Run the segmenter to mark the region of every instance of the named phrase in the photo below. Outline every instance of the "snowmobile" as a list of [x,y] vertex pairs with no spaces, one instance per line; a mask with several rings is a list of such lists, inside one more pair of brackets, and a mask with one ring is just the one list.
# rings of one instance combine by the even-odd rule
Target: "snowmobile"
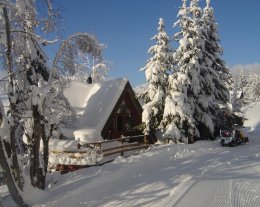
[[220,142],[221,146],[227,146],[232,147],[245,143],[249,142],[249,141],[248,137],[245,137],[242,131],[243,130],[235,129],[229,129],[225,130],[220,130]]

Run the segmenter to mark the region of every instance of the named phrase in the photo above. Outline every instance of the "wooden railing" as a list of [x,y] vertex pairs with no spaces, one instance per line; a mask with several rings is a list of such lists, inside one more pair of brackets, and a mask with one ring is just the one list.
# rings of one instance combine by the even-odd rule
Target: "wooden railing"
[[[124,152],[137,150],[147,148],[148,146],[148,140],[147,135],[140,135],[136,136],[126,137],[116,139],[100,141],[83,144],[82,143],[81,147],[93,147],[93,146],[97,147],[102,150],[103,154],[104,157],[120,153],[121,156],[124,156]],[[104,145],[108,143],[119,143],[119,145],[117,146],[110,147],[106,148]]]
[[[97,165],[102,165],[109,162],[113,161],[115,157],[110,155],[120,154],[122,156],[127,155],[124,153],[131,151],[135,151],[147,148],[149,143],[148,142],[148,137],[145,135],[138,135],[140,136],[135,136],[119,138],[117,139],[100,141],[82,144],[78,145],[79,150],[78,151],[72,150],[74,151],[51,151],[51,153],[58,153],[56,154],[62,153],[66,153],[68,157],[75,159],[80,159],[87,155],[88,151],[86,148],[91,148],[98,147],[103,154],[104,155],[102,156],[107,158],[103,160]],[[59,164],[55,166],[56,171],[60,171],[62,173],[67,173],[67,172],[76,170],[87,166],[92,166],[90,165],[79,165],[75,164],[73,165]],[[111,145],[114,145],[112,146],[105,146],[109,143],[116,143]],[[77,156],[75,154],[76,152]]]

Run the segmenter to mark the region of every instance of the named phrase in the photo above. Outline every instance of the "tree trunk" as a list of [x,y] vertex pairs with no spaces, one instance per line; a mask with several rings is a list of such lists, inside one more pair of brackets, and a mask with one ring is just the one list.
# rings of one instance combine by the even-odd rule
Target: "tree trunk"
[[[30,153],[30,172],[31,184],[35,187],[39,188],[40,189],[44,189],[45,187],[45,181],[47,168],[46,163],[48,166],[48,141],[45,134],[44,126],[43,122],[44,122],[43,118],[39,112],[38,110],[38,106],[33,106],[33,116],[34,122],[32,138],[32,143],[30,147],[31,148]],[[43,142],[43,155],[41,155],[40,150],[40,145],[41,139]],[[40,159],[44,161],[41,163]],[[47,144],[46,142],[47,139]]]
[[15,182],[12,175],[11,170],[11,169],[8,164],[7,159],[5,156],[4,146],[2,140],[0,136],[0,164],[3,169],[3,173],[6,181],[7,187],[8,185],[9,192],[14,201],[16,202],[19,207],[28,207],[28,206],[24,201],[18,190]]
[[[10,148],[10,144],[9,143],[5,143],[4,145],[4,141],[0,136],[0,165],[3,169],[4,178],[5,178],[7,186],[8,186],[9,192],[14,201],[19,205],[17,206],[25,207],[29,206],[24,202],[22,197],[19,192],[12,174],[10,166],[8,164],[7,159],[12,155],[10,154],[8,156],[7,151],[9,151],[10,152],[11,150],[7,148]],[[1,107],[0,116],[0,126],[2,125],[3,117],[3,110]]]
[[43,185],[43,189],[45,188],[45,184],[47,169],[48,165],[49,153],[49,149],[48,144],[49,146],[49,140],[43,140],[43,174],[42,178],[43,182],[42,180]]
[[47,136],[46,137],[45,130],[44,126],[42,126],[42,133],[44,134],[43,145],[43,153],[44,175],[44,182],[45,184],[46,175],[48,166],[49,156],[49,140],[52,135],[53,129],[54,129],[54,125],[52,124],[50,127],[50,134],[51,135]]
[[15,180],[17,183],[19,188],[22,190],[22,179],[18,161],[17,154],[16,132],[17,127],[19,123],[19,122],[16,115],[16,104],[13,100],[14,94],[14,84],[13,79],[14,81],[12,64],[11,47],[11,38],[10,25],[6,7],[3,7],[2,10],[3,10],[3,14],[5,21],[6,41],[6,65],[8,70],[9,82],[9,94],[8,94],[10,105],[10,109],[12,120],[11,119],[10,136],[10,148],[11,152],[10,153],[12,157],[12,166],[10,166],[14,175]]

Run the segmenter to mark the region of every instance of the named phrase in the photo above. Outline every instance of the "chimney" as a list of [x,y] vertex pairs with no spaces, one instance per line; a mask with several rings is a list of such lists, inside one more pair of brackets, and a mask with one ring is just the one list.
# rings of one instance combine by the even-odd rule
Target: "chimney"
[[87,83],[90,84],[92,84],[92,79],[90,75],[87,79]]

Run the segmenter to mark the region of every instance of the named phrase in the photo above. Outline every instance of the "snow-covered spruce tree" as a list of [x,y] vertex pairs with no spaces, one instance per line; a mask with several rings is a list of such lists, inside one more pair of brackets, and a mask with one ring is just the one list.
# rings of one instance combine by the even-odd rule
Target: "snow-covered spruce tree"
[[227,104],[229,100],[229,92],[227,88],[229,85],[230,75],[228,71],[220,57],[221,53],[221,49],[218,38],[216,24],[214,20],[213,10],[209,8],[209,0],[203,16],[198,0],[191,0],[189,8],[187,5],[187,1],[183,0],[183,4],[178,15],[181,18],[174,24],[180,26],[181,31],[175,34],[175,38],[180,45],[175,54],[174,59],[177,64],[178,71],[169,78],[170,94],[166,99],[169,106],[165,107],[164,120],[162,123],[163,128],[165,128],[164,136],[172,136],[177,139],[181,137],[187,138],[194,136],[201,139],[212,139],[214,136],[214,132],[218,126],[219,114],[221,115],[221,107],[228,109]]
[[175,26],[179,25],[181,31],[175,34],[175,39],[180,45],[176,51],[173,56],[174,64],[176,63],[177,71],[169,76],[168,85],[168,90],[166,99],[165,104],[165,109],[163,115],[163,120],[161,124],[161,130],[164,138],[173,138],[178,140],[187,141],[187,139],[193,136],[199,137],[199,132],[196,126],[196,122],[193,116],[195,109],[195,103],[197,100],[197,96],[200,90],[199,85],[198,72],[198,64],[195,56],[198,52],[194,50],[193,39],[193,35],[195,35],[190,25],[193,24],[191,17],[189,15],[189,9],[186,4],[187,0],[183,0],[183,4],[178,14],[179,20],[175,24]]
[[242,97],[242,93],[239,89],[238,87],[238,83],[237,80],[234,80],[231,93],[231,100],[232,108],[232,112],[240,112],[240,110],[242,106],[242,102],[241,97]]
[[255,101],[259,98],[259,77],[252,69],[249,73],[247,80],[247,83],[245,87],[245,91],[243,101],[244,99],[245,104],[249,104]]
[[145,134],[152,134],[157,132],[160,123],[162,119],[162,115],[164,110],[164,107],[168,74],[171,70],[172,65],[171,63],[172,51],[170,45],[170,40],[165,30],[165,25],[163,19],[160,18],[159,21],[158,34],[151,39],[156,41],[156,45],[152,46],[147,52],[152,56],[147,62],[145,67],[140,70],[145,72],[146,79],[148,83],[148,87],[147,91],[143,94],[144,102],[143,109],[142,120],[145,126],[144,131]]
[[231,114],[230,107],[230,93],[231,87],[233,80],[228,68],[225,66],[225,62],[221,58],[223,51],[222,47],[220,46],[220,42],[217,25],[214,15],[214,9],[210,5],[210,0],[206,0],[207,4],[203,11],[202,22],[202,31],[205,39],[204,56],[205,67],[211,79],[210,83],[211,87],[207,87],[208,92],[211,96],[211,99],[209,103],[209,107],[212,119],[213,119],[215,132],[216,134],[222,126],[229,127],[231,118],[230,115]]
[[245,88],[247,84],[247,80],[244,72],[243,69],[242,69],[238,75],[234,77],[234,79],[231,96],[232,110],[234,112],[240,112],[240,110],[244,103],[244,98]]
[[238,87],[238,91],[239,91],[243,94],[244,94],[246,86],[248,82],[248,81],[243,69],[241,69],[241,70],[238,77],[237,83]]
[[196,61],[193,67],[198,73],[199,86],[199,90],[198,94],[193,94],[196,96],[195,101],[195,106],[193,115],[196,122],[197,129],[199,130],[200,136],[199,138],[204,139],[212,139],[214,136],[214,125],[212,111],[210,107],[214,97],[213,94],[215,89],[213,83],[214,78],[217,76],[215,72],[211,66],[211,62],[210,58],[211,56],[206,49],[207,46],[205,38],[204,30],[204,26],[202,18],[202,11],[199,5],[199,0],[191,0],[190,5],[190,11],[192,20],[191,29],[191,35],[193,40],[192,45],[194,51],[193,58]]

